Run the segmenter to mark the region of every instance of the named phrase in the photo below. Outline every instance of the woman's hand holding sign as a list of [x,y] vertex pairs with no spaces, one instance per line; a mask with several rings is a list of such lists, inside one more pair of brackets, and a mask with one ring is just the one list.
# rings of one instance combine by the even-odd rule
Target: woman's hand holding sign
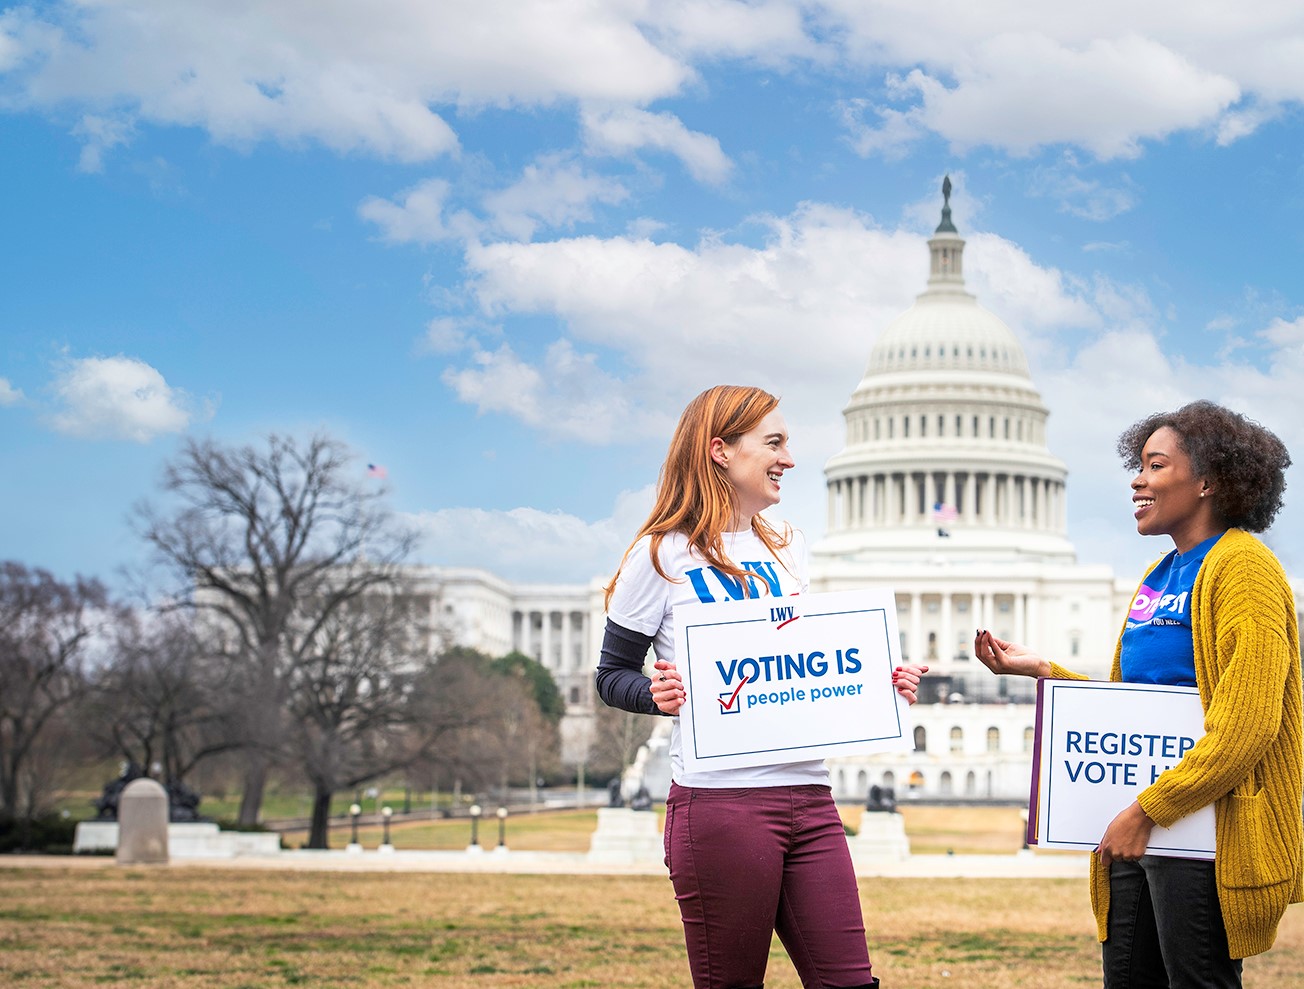
[[1145,853],[1155,824],[1137,802],[1133,801],[1111,821],[1097,849],[1102,866],[1107,870],[1114,859],[1134,863]]
[[894,689],[912,705],[917,701],[918,690],[921,678],[930,670],[928,666],[903,665],[895,668],[892,676]]
[[652,677],[650,687],[653,701],[659,710],[668,715],[676,716],[686,699],[681,676],[674,663],[659,660],[654,665],[656,672]]

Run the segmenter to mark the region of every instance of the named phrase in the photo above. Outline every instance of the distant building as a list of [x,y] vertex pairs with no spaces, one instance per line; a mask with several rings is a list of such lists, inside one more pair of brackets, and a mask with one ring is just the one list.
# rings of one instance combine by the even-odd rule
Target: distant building
[[[946,181],[941,222],[930,240],[927,288],[878,336],[862,379],[844,409],[846,446],[827,463],[828,533],[812,545],[812,591],[887,588],[895,592],[902,656],[930,667],[921,702],[913,708],[914,752],[829,760],[836,798],[863,801],[871,785],[893,787],[898,798],[1024,800],[1028,795],[1035,681],[993,676],[973,658],[971,646],[976,627],[1031,646],[1086,675],[1108,678],[1117,634],[1141,574],[1116,577],[1107,565],[1079,565],[1066,526],[1067,469],[1046,446],[1047,408],[1030,376],[1024,351],[1015,334],[963,287],[963,241],[952,222]],[[585,585],[511,585],[482,570],[419,568],[428,586],[440,588],[437,609],[451,639],[496,654],[516,648],[554,673],[574,721],[586,721],[596,700],[592,684],[604,624],[601,577]],[[654,795],[665,796],[664,739],[654,738],[640,764]],[[1298,607],[1304,585],[1294,580]]]

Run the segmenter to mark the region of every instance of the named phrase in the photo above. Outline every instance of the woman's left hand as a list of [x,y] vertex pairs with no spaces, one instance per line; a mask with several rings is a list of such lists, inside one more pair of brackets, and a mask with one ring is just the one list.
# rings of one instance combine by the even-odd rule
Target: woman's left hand
[[1133,801],[1111,821],[1096,850],[1104,867],[1108,869],[1114,859],[1135,863],[1146,851],[1152,830],[1155,825],[1137,802]]
[[686,695],[681,676],[675,664],[659,660],[654,663],[655,672],[650,681],[650,689],[654,704],[663,713],[673,716],[678,714],[686,699]]
[[903,665],[895,668],[893,674],[893,684],[898,693],[906,698],[909,704],[913,705],[917,700],[918,689],[922,676],[928,672],[929,666],[923,666]]

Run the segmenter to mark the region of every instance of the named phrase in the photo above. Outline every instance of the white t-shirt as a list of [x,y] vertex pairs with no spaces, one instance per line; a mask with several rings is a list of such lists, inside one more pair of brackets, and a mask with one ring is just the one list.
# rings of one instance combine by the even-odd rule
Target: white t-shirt
[[[689,545],[683,533],[667,534],[660,545],[660,563],[672,580],[664,580],[652,565],[649,535],[640,540],[627,556],[608,609],[608,617],[617,625],[652,637],[656,659],[675,663],[675,632],[673,608],[680,604],[741,599],[748,595],[741,581],[710,566]],[[724,555],[754,576],[747,578],[753,596],[787,596],[808,590],[806,547],[800,532],[794,532],[793,541],[776,557],[750,529],[722,535]],[[828,784],[829,774],[822,760],[685,774],[679,717],[674,718],[670,749],[673,780],[684,786],[712,788]]]

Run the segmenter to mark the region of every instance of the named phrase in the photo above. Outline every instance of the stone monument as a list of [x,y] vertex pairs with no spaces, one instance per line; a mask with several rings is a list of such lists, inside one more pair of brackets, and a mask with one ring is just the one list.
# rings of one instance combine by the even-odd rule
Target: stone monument
[[910,854],[909,843],[905,831],[903,815],[897,812],[894,791],[890,788],[883,788],[876,785],[870,788],[865,808],[857,834],[849,838],[849,845],[853,860],[856,865],[887,861],[899,861],[908,858]]
[[162,785],[152,779],[141,777],[126,784],[120,795],[117,808],[119,831],[116,860],[119,865],[153,864],[167,864],[169,860],[168,847],[168,794]]
[[592,837],[587,859],[596,863],[637,865],[664,861],[664,848],[661,834],[658,828],[658,815],[650,810],[607,807],[598,809],[598,825]]

